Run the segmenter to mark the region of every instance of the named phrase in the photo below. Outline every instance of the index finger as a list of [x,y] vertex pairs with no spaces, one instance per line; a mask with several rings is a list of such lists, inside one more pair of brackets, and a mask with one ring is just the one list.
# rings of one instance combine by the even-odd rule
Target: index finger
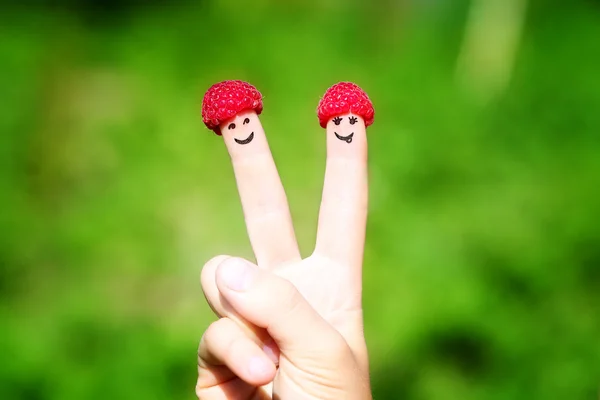
[[294,232],[286,195],[269,148],[266,136],[258,115],[262,110],[262,96],[253,86],[241,81],[226,81],[212,86],[205,96],[203,104],[203,115],[205,123],[223,137],[231,158],[250,240],[258,265],[262,267],[272,268],[278,265],[300,260],[300,255]]

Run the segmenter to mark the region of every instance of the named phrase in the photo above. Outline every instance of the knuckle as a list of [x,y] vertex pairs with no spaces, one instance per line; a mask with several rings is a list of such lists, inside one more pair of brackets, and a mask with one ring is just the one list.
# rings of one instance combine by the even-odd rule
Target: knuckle
[[246,345],[250,342],[248,338],[240,335],[241,336],[232,337],[225,345],[223,349],[223,356],[224,360],[235,360],[240,353],[240,349],[243,349],[245,345]]
[[344,359],[351,353],[351,351],[346,341],[336,332],[332,333],[327,339],[328,346],[331,351],[332,355],[337,358]]
[[320,339],[312,350],[328,360],[334,365],[348,365],[349,362],[352,362],[352,351],[344,339],[336,332],[324,332],[320,335]]
[[296,287],[289,281],[285,279],[281,278],[279,282],[276,282],[277,287],[279,292],[277,296],[280,300],[278,301],[282,309],[290,311],[296,310],[302,303],[304,299]]
[[214,400],[214,394],[211,394],[211,392],[214,387],[215,386],[206,386],[198,382],[196,385],[195,390],[196,396],[198,400],[207,400],[213,398]]
[[226,318],[222,318],[209,325],[202,337],[201,342],[203,342],[208,349],[214,346],[214,344],[220,340],[220,338],[226,337],[227,332],[231,327],[231,323],[233,322]]
[[201,285],[203,289],[210,286],[214,286],[216,269],[222,262],[231,257],[226,255],[219,255],[212,258],[204,264],[201,270],[200,277]]

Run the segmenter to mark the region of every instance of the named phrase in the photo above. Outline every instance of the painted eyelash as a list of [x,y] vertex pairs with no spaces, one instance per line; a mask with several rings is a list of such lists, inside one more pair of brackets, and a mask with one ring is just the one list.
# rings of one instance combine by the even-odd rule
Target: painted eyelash
[[341,123],[342,119],[343,118],[337,117],[332,120],[335,124],[335,125],[339,125]]
[[355,117],[350,117],[349,120],[350,124],[353,125],[359,120]]

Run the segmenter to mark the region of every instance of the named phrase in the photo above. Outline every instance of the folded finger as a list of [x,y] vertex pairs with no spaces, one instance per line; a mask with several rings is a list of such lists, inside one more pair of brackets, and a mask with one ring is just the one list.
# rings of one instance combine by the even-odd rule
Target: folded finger
[[203,268],[201,274],[201,283],[204,294],[208,303],[217,316],[222,317],[226,317],[236,322],[248,337],[253,340],[256,344],[267,351],[274,359],[278,359],[279,355],[279,350],[277,346],[266,330],[251,323],[242,317],[238,313],[221,294],[218,289],[216,282],[216,271],[220,264],[233,257],[223,255],[219,255],[208,261]]
[[248,338],[238,324],[227,318],[223,318],[210,325],[201,339],[198,352],[199,362],[199,385],[205,388],[223,383],[213,380],[219,376],[209,373],[203,375],[203,371],[210,371],[211,368],[223,366],[230,370],[233,374],[249,384],[256,386],[264,385],[273,380],[276,372],[276,367],[274,363],[269,357],[252,339]]

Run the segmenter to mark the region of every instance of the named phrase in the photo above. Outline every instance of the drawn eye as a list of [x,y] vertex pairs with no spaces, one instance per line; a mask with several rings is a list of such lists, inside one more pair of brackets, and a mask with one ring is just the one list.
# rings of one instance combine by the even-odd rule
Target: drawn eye
[[349,117],[349,121],[351,125],[353,125],[359,120],[355,117]]
[[245,118],[243,122],[244,125],[250,122],[249,118]]
[[337,117],[332,120],[335,124],[336,125],[340,125],[340,124],[342,120],[342,118],[338,117]]
[[231,130],[236,128],[236,125],[234,123],[230,123],[232,124],[229,124],[228,129]]

